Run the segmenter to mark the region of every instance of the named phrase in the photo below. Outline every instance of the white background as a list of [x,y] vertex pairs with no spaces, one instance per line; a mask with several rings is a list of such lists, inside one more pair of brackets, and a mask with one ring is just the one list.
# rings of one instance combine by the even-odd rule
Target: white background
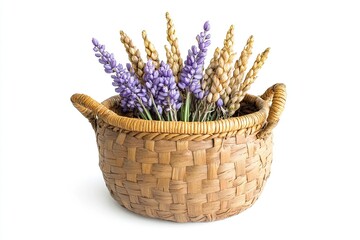
[[[360,158],[359,153],[359,56],[360,52],[359,15],[357,1],[217,1],[90,1],[0,0],[0,7],[0,158],[1,162],[0,171],[0,239],[121,239],[126,236],[132,239],[193,239],[197,236],[206,239],[359,239],[360,210],[359,181]],[[122,62],[128,60],[119,39],[119,29],[126,31],[138,46],[142,47],[141,30],[146,29],[164,60],[163,44],[166,44],[164,14],[170,12],[175,23],[183,57],[190,46],[195,43],[195,37],[206,20],[210,20],[212,37],[211,52],[221,44],[229,25],[234,23],[236,48],[239,54],[249,34],[255,35],[255,54],[270,46],[272,52],[249,93],[260,94],[274,83],[282,82],[287,85],[288,99],[285,111],[274,133],[274,159],[271,176],[260,198],[252,208],[234,217],[212,223],[178,224],[140,217],[123,209],[110,197],[99,170],[95,138],[90,125],[71,105],[69,98],[75,92],[85,93],[100,101],[115,94],[109,78],[93,55],[91,37],[97,37]]]

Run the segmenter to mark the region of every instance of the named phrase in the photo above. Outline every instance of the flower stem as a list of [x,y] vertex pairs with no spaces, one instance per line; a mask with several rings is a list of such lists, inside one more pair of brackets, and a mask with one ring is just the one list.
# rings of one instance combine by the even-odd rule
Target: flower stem
[[177,114],[176,110],[172,110],[173,120],[173,121],[177,121]]
[[192,121],[193,123],[196,119],[196,117],[200,118],[201,104],[202,103],[200,103],[197,101],[196,100],[195,107],[195,111],[193,112]]
[[148,118],[148,120],[152,120],[151,114],[150,113],[147,108],[143,107]]
[[152,120],[152,119],[151,115],[149,111],[143,104],[142,100],[138,97],[137,96],[137,101],[139,102],[143,109],[145,113],[146,114],[143,114],[141,115],[146,117],[143,119],[151,120]]
[[169,97],[167,98],[169,107],[170,108],[168,113],[170,117],[170,120],[173,121],[177,121],[177,113],[176,111],[171,104],[170,98]]
[[183,121],[187,122],[189,121],[190,113],[190,109],[191,97],[191,93],[189,92],[187,92],[185,105],[184,108],[183,117]]
[[139,112],[139,113],[142,119],[147,119],[146,115],[144,115],[144,113],[140,111]]
[[150,93],[152,104],[154,106],[155,112],[158,117],[158,118],[161,122],[163,119],[159,112],[155,103],[155,101],[152,94]]

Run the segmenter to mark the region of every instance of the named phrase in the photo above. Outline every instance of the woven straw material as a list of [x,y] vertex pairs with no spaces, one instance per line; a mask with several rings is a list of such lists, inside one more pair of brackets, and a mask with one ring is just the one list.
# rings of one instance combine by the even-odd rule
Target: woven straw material
[[237,214],[251,206],[258,198],[270,173],[272,158],[272,130],[276,125],[283,110],[286,96],[284,84],[277,84],[270,88],[260,97],[246,95],[241,109],[243,116],[213,122],[197,123],[147,121],[120,116],[115,113],[119,103],[119,97],[112,97],[100,104],[85,95],[79,94],[74,94],[71,99],[74,105],[84,116],[88,118],[95,130],[99,152],[100,166],[108,189],[115,200],[131,211],[145,216],[178,222],[194,222],[219,220]]

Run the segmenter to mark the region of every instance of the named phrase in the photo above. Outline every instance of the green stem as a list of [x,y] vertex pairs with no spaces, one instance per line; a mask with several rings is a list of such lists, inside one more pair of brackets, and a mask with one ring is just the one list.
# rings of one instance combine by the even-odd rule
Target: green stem
[[152,94],[150,94],[152,103],[154,107],[156,115],[157,115],[159,120],[162,121],[163,119],[158,110],[156,106],[155,101]]
[[[151,115],[149,111],[143,104],[141,100],[141,98],[140,100],[137,96],[138,103],[139,102],[143,109],[146,115],[144,119],[151,120],[152,120],[152,119]],[[143,113],[142,115],[144,115]]]
[[187,92],[186,99],[185,108],[184,110],[183,121],[187,122],[189,121],[190,113],[190,109],[191,97],[191,93],[189,92]]
[[185,106],[183,103],[180,109],[180,120],[183,121],[184,119],[184,111],[185,107],[183,106]]
[[144,107],[146,115],[148,116],[149,120],[152,120],[151,114],[150,114],[149,110]]
[[146,120],[147,118],[145,114],[144,116],[144,113],[140,111],[139,112],[141,116],[141,118]]

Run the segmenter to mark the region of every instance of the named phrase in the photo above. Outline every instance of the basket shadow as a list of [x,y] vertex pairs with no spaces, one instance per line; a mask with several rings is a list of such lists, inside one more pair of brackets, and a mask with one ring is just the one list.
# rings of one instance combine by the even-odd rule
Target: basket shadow
[[78,192],[80,196],[79,197],[85,201],[90,205],[92,205],[97,208],[104,208],[105,212],[111,212],[111,214],[118,214],[119,218],[125,218],[130,221],[134,221],[138,222],[140,221],[144,223],[152,223],[172,224],[176,225],[176,222],[162,220],[160,219],[152,218],[140,215],[133,212],[120,205],[115,199],[113,199],[110,193],[103,182],[96,181],[93,179],[86,182],[81,188],[82,190]]

